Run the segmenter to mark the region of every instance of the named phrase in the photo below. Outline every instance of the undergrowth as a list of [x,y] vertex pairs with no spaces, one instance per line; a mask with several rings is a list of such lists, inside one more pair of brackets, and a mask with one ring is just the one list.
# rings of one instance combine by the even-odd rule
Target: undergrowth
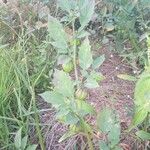
[[[95,58],[92,55],[89,37],[91,33],[87,31],[91,23],[96,23],[92,19],[92,15],[95,13],[94,6],[102,5],[102,7],[96,9],[98,25],[98,30],[100,41],[105,45],[108,41],[112,41],[115,46],[113,49],[121,56],[126,59],[133,69],[139,69],[144,72],[139,76],[117,75],[123,79],[137,82],[134,93],[135,110],[132,122],[129,128],[126,132],[129,135],[133,136],[139,141],[144,141],[145,150],[150,139],[150,124],[149,109],[150,89],[149,85],[150,77],[150,73],[149,69],[150,61],[149,55],[150,43],[149,33],[150,29],[150,9],[149,11],[150,4],[149,0],[136,0],[132,1],[128,0],[104,0],[95,2],[94,0],[82,0],[78,1],[60,0],[57,6],[56,1],[49,1],[13,0],[15,1],[8,0],[0,1],[0,93],[0,149],[20,150],[33,150],[37,148],[45,150],[45,137],[42,130],[43,126],[40,120],[40,114],[44,109],[40,110],[37,105],[38,95],[43,92],[42,97],[56,108],[58,121],[68,126],[68,132],[58,141],[61,142],[74,135],[82,133],[88,144],[88,148],[92,150],[95,146],[93,142],[95,132],[106,136],[107,138],[104,140],[97,139],[100,148],[105,150],[112,149],[122,149],[119,144],[121,131],[120,121],[114,110],[106,108],[102,110],[98,115],[87,100],[88,96],[87,88],[90,90],[99,86],[99,82],[106,78],[97,70],[101,66],[105,59],[104,55]],[[92,126],[86,119],[86,115],[94,115],[97,120],[96,126]],[[36,142],[32,140],[31,130],[34,130],[34,138]],[[132,129],[134,129],[135,134],[133,134]]]

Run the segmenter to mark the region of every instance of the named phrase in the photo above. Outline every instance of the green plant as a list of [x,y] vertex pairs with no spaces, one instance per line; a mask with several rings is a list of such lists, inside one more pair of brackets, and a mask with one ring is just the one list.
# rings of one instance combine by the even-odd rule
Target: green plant
[[[92,137],[93,131],[89,123],[85,119],[86,114],[95,114],[93,107],[86,101],[80,99],[87,99],[87,93],[85,92],[85,88],[95,88],[99,86],[98,82],[104,79],[102,75],[96,71],[98,67],[102,64],[105,59],[104,55],[101,56],[94,59],[92,56],[90,43],[88,37],[88,33],[84,29],[90,20],[94,12],[94,7],[95,3],[94,0],[90,1],[88,0],[74,1],[70,1],[66,0],[64,1],[58,1],[58,5],[67,12],[66,18],[71,25],[72,31],[72,35],[67,35],[63,28],[62,24],[55,18],[49,16],[48,27],[49,37],[49,43],[54,46],[57,51],[58,57],[58,65],[63,65],[71,61],[73,62],[74,70],[75,80],[66,72],[70,72],[72,67],[64,71],[55,69],[53,82],[54,86],[53,90],[42,93],[41,95],[45,101],[52,104],[57,110],[56,118],[65,124],[69,126],[69,131],[58,141],[60,142],[71,136],[80,132],[82,132],[87,138],[89,149],[93,149]],[[78,30],[75,30],[75,21],[77,18],[80,22],[81,26]],[[80,45],[77,41],[80,41]]]
[[[18,128],[23,127],[23,130],[27,135],[29,132],[31,122],[33,122],[36,129],[37,134],[40,142],[41,148],[42,150],[43,140],[39,123],[40,122],[38,114],[39,110],[37,110],[35,94],[39,89],[40,85],[40,92],[46,88],[42,85],[41,87],[41,81],[43,84],[48,81],[42,80],[46,74],[46,68],[50,65],[46,64],[42,64],[41,58],[45,60],[43,56],[36,56],[40,52],[34,53],[35,48],[37,50],[30,42],[30,38],[26,36],[20,36],[18,42],[11,46],[7,44],[3,46],[1,43],[0,50],[0,65],[1,69],[0,80],[0,124],[1,122],[0,129],[1,127],[0,134],[0,145],[1,149],[10,149],[13,144],[12,139],[13,138],[12,133]],[[30,43],[32,46],[32,52],[30,49]],[[36,62],[38,57],[38,63]],[[44,145],[43,148],[44,150]]]
[[147,54],[148,58],[146,59],[149,61],[145,62],[145,69],[143,73],[137,78],[136,78],[132,76],[126,75],[124,74],[118,75],[118,77],[124,79],[124,80],[137,81],[135,87],[134,95],[135,105],[135,113],[133,117],[133,119],[131,125],[129,129],[129,131],[134,128],[137,128],[137,132],[136,133],[137,137],[138,137],[143,140],[146,141],[150,139],[150,129],[149,131],[150,125],[150,109],[149,111],[150,105],[150,39],[148,35],[147,36]]
[[104,136],[105,136],[104,140],[100,140],[99,143],[100,149],[105,150],[121,150],[121,147],[119,146],[121,130],[119,119],[114,110],[113,110],[109,108],[103,108],[103,109],[99,114],[97,120],[97,125],[100,133]]
[[134,95],[136,108],[134,117],[132,123],[131,128],[134,127],[139,126],[139,131],[137,131],[136,135],[142,139],[145,140],[150,140],[150,129],[149,131],[150,125],[150,91],[150,67],[149,69],[150,63],[150,57],[149,53],[150,49],[150,39],[147,35],[147,42],[148,52],[147,50],[148,56],[148,65],[146,66],[146,70],[141,74],[139,79],[136,84],[135,88],[135,92]]
[[[35,132],[36,136],[33,138],[36,138],[39,146],[41,149],[45,149],[44,138],[42,137],[41,130],[42,126],[40,126],[39,112],[42,111],[37,108],[37,100],[36,93],[41,92],[52,87],[48,82],[51,82],[51,78],[49,77],[49,73],[53,68],[55,57],[55,53],[50,45],[44,42],[46,35],[46,28],[40,27],[38,28],[36,24],[39,21],[44,20],[44,16],[50,12],[48,10],[44,15],[44,11],[48,9],[47,6],[43,7],[43,3],[39,3],[42,7],[42,11],[37,12],[37,2],[25,1],[5,1],[7,2],[0,1],[0,65],[1,69],[0,78],[0,149],[17,149],[14,147],[13,138],[14,138],[13,134],[18,128],[22,127],[22,132],[26,135],[30,134],[30,127],[35,128]],[[28,141],[30,140],[28,137]]]
[[[0,50],[1,51],[0,55],[1,59],[0,64],[1,68],[0,79],[1,86],[0,103],[0,117],[1,127],[0,127],[2,132],[0,138],[1,149],[8,148],[12,145],[12,139],[11,132],[12,132],[17,128],[21,126],[23,126],[27,134],[28,132],[29,127],[30,121],[29,123],[30,118],[34,119],[34,117],[26,114],[32,111],[35,107],[32,106],[35,102],[35,98],[32,91],[36,87],[33,87],[37,84],[34,81],[35,85],[30,86],[31,79],[30,79],[28,67],[27,62],[22,60],[27,58],[22,52],[18,52],[18,50],[24,50],[24,48],[17,45],[16,46],[9,49],[7,45],[7,50],[3,45]],[[36,77],[35,81],[38,81],[38,78],[41,78],[39,74],[38,77]],[[38,125],[40,121],[36,120],[36,124]]]
[[83,100],[85,100],[86,99],[88,94],[86,90],[81,89],[77,89],[75,93],[75,95],[76,99]]
[[71,60],[70,62],[62,64],[62,66],[63,70],[67,73],[71,72],[73,69],[73,64]]
[[16,133],[14,140],[14,144],[16,149],[19,150],[36,150],[37,146],[38,145],[32,144],[34,145],[30,145],[26,142],[28,141],[28,136],[26,136],[22,137],[22,128],[20,128]]

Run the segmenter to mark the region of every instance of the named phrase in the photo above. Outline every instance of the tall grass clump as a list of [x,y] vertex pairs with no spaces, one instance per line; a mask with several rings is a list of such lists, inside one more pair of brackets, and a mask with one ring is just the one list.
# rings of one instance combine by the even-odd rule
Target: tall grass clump
[[[15,150],[14,143],[15,132],[22,128],[23,135],[29,135],[30,127],[35,127],[38,140],[42,149],[44,149],[44,144],[39,123],[40,123],[37,105],[36,93],[40,92],[44,89],[48,88],[47,85],[50,81],[47,77],[47,68],[51,69],[50,68],[52,64],[50,60],[48,65],[48,63],[43,63],[42,60],[44,61],[47,59],[51,60],[51,52],[48,54],[45,50],[48,46],[42,43],[36,46],[36,43],[30,42],[32,38],[26,38],[26,36],[19,36],[17,42],[13,46],[7,45],[9,44],[3,45],[1,41],[0,50],[0,66],[1,70],[0,77],[0,145],[1,149],[12,149],[13,146]],[[47,53],[44,55],[43,53]]]

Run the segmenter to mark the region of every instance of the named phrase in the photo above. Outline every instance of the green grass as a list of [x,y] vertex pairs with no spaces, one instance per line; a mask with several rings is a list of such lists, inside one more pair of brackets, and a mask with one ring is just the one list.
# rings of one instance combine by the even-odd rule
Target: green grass
[[[31,127],[35,129],[35,138],[37,138],[37,143],[41,149],[45,150],[44,138],[42,137],[41,130],[43,129],[43,125],[40,122],[39,117],[39,113],[42,111],[37,108],[38,102],[36,98],[37,95],[50,88],[51,78],[49,75],[49,71],[51,71],[55,62],[55,53],[49,43],[45,42],[47,34],[47,29],[43,28],[39,30],[36,29],[36,21],[40,21],[39,15],[44,12],[39,11],[38,14],[34,12],[34,4],[30,1],[24,3],[23,1],[19,1],[19,7],[14,7],[19,11],[14,13],[14,9],[13,6],[6,7],[0,6],[0,149],[9,150],[16,150],[14,143],[15,134],[21,127],[22,131],[23,137],[30,134]],[[20,19],[26,20],[29,24],[26,26],[20,26],[21,21]],[[30,11],[24,11],[25,6],[27,6]],[[32,29],[33,25],[35,30],[29,32],[30,26]],[[30,144],[30,140],[28,137],[28,144]],[[20,18],[18,13],[20,13],[22,18]],[[29,2],[31,6],[29,8],[28,6]],[[51,12],[55,14],[55,11]]]
[[[22,128],[23,137],[30,134],[31,127],[35,129],[35,135],[38,144],[41,149],[45,149],[44,139],[41,133],[43,126],[40,122],[39,117],[40,110],[37,107],[38,102],[37,101],[36,96],[50,87],[51,77],[49,77],[49,72],[52,69],[55,62],[54,52],[52,48],[48,43],[44,42],[46,39],[47,32],[46,28],[29,32],[28,33],[28,28],[31,24],[32,27],[31,19],[35,26],[38,16],[37,14],[35,15],[32,14],[33,8],[29,12],[25,11],[22,15],[23,19],[28,19],[30,25],[27,27],[19,28],[20,21],[17,14],[15,14],[6,8],[0,6],[0,149],[9,150],[16,150],[14,143],[14,138],[17,131]],[[17,9],[24,9],[24,3],[20,1],[20,8]],[[7,16],[13,16],[14,18],[8,19]],[[30,144],[30,140],[28,137],[28,144]]]
[[[7,46],[1,46],[0,51],[0,66],[1,70],[0,77],[0,145],[1,149],[11,149],[14,145],[14,135],[17,130],[22,127],[24,135],[28,135],[29,129],[30,120],[32,120],[35,124],[36,131],[39,142],[41,149],[44,149],[43,136],[42,138],[41,130],[39,124],[40,123],[39,118],[39,114],[36,112],[38,111],[36,106],[35,91],[41,85],[41,81],[47,83],[47,81],[43,81],[46,72],[45,71],[47,67],[47,63],[43,66],[39,66],[43,69],[37,67],[35,73],[34,70],[35,66],[31,66],[31,59],[34,63],[36,57],[33,57],[34,49],[32,49],[33,51],[29,53],[28,44],[26,43],[30,42],[24,39],[20,39],[13,47]],[[31,112],[35,112],[31,115],[30,114]],[[40,89],[45,88],[44,86]],[[32,72],[29,70],[32,69]]]

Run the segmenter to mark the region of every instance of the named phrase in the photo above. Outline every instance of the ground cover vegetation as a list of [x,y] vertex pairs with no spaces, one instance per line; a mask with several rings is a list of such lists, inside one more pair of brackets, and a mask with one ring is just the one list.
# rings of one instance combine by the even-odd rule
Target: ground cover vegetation
[[[43,0],[39,1],[29,0],[0,0],[0,104],[0,149],[5,150],[34,150],[39,149],[43,150],[56,149],[68,149],[111,150],[150,149],[150,0],[56,0]],[[131,113],[128,118],[130,122],[124,121],[122,114],[116,106],[119,102],[111,99],[116,99],[121,103],[127,99],[123,97],[130,98],[131,108]],[[125,82],[129,91],[128,85],[132,85],[132,89],[129,96],[126,92],[120,99],[121,91],[120,86],[115,93],[111,94],[109,87],[113,84],[114,88],[122,83],[122,89]],[[65,130],[55,137],[57,131],[53,131],[53,128],[58,122],[60,131],[65,128]],[[117,59],[124,68],[115,67],[112,72],[109,68],[113,66]],[[108,99],[103,99],[104,106],[101,101],[101,95]],[[48,114],[50,117],[47,124],[47,119],[43,121]],[[49,140],[47,140],[48,136],[52,131],[56,133],[50,134]],[[111,76],[111,81],[110,83],[107,76]],[[125,68],[129,68],[127,73]],[[117,72],[114,76],[115,69]],[[99,89],[102,93],[97,92]],[[110,93],[109,97],[106,92]],[[104,67],[108,65],[108,69]],[[127,125],[124,128],[123,124]]]

